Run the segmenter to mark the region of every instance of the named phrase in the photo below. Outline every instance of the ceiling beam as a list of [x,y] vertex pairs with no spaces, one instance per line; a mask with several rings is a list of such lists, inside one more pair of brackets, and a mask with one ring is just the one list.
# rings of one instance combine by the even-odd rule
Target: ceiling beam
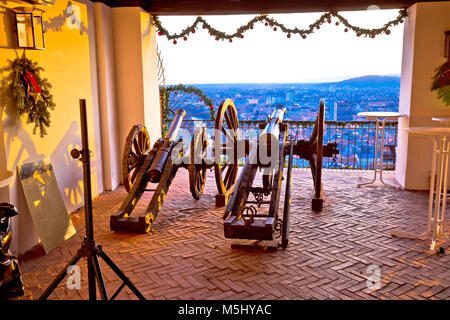
[[[288,13],[311,12],[323,12],[332,10],[345,11],[366,10],[369,5],[376,4],[382,9],[406,8],[419,1],[415,0],[308,0],[208,0],[92,0],[95,2],[102,2],[112,7],[141,7],[145,10],[154,14],[163,15],[211,15],[234,14]],[[423,0],[422,2],[429,2],[434,0]]]

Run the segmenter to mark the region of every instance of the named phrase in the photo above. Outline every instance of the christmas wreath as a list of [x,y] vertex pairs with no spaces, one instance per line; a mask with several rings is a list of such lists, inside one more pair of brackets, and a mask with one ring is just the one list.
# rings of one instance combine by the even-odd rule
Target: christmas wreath
[[448,107],[450,104],[450,57],[449,60],[435,70],[436,72],[435,77],[434,75],[431,91],[437,90],[438,98],[443,100]]
[[52,86],[47,79],[41,77],[40,72],[45,70],[37,64],[39,63],[27,59],[25,55],[10,62],[10,73],[7,80],[11,94],[19,115],[27,114],[27,123],[34,123],[33,135],[36,133],[38,127],[42,138],[47,134],[46,128],[50,126],[50,114],[49,110],[53,110],[55,107],[50,89]]

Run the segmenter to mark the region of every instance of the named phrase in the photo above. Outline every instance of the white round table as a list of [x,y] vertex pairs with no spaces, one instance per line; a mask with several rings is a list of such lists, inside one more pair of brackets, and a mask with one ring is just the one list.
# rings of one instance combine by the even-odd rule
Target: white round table
[[[381,174],[380,175],[380,180],[384,185],[395,188],[399,189],[401,185],[395,184],[391,184],[383,181],[383,175],[382,177],[383,169],[384,139],[384,133],[385,125],[387,120],[398,120],[398,118],[405,116],[397,112],[361,112],[356,115],[366,118],[369,120],[375,120],[376,122],[375,148],[374,155],[374,176],[369,182],[356,184],[358,188],[362,186],[371,184],[376,181],[377,173]],[[378,156],[379,148],[378,150],[379,132],[381,128],[381,141],[380,162],[378,162]],[[360,177],[360,179],[366,179],[368,178]]]
[[[430,253],[434,253],[436,249],[436,244],[437,240],[442,239],[444,243],[450,240],[444,233],[445,222],[446,200],[440,201],[447,198],[447,178],[450,143],[447,139],[450,135],[450,127],[412,127],[405,129],[412,135],[426,137],[431,139],[433,144],[431,175],[429,198],[427,227],[426,231],[420,234],[397,231],[390,232],[393,236],[425,240],[431,235]],[[436,193],[435,190],[435,176],[437,178]],[[433,207],[433,199],[435,194],[434,205]]]
[[450,117],[432,117],[432,120],[435,121],[442,123],[444,125],[448,125],[446,126],[450,125]]

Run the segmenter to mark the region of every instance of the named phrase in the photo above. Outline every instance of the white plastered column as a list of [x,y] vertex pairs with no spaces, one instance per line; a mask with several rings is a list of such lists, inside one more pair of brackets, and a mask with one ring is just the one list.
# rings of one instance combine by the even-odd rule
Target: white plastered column
[[138,7],[111,8],[101,3],[96,3],[95,11],[96,17],[97,54],[99,78],[99,100],[101,108],[102,144],[104,171],[104,181],[106,190],[114,190],[121,182],[121,160],[124,144],[129,131],[135,124],[142,124],[146,126],[152,143],[160,136],[161,128],[160,119],[159,90],[157,78],[157,56],[155,28],[152,24],[151,15]]
[[122,149],[129,131],[134,124],[144,124],[148,129],[152,143],[159,137],[161,132],[160,119],[159,92],[157,78],[157,60],[155,29],[151,24],[150,14],[145,12],[140,8],[131,7],[131,8],[112,8],[114,39],[114,45],[116,76],[116,87],[117,97],[120,149]]
[[403,54],[400,95],[400,101],[399,112],[408,115],[399,120],[399,126],[396,169],[395,175],[396,179],[405,189],[418,190],[428,190],[430,183],[431,161],[432,145],[426,138],[409,136],[405,129],[409,127],[426,126],[440,126],[440,123],[432,121],[432,117],[439,116],[450,116],[450,107],[445,106],[444,102],[438,99],[435,91],[430,92],[431,82],[436,68],[444,62],[444,32],[450,29],[450,2],[431,2],[427,3],[418,3],[408,8],[408,16],[404,27]]
[[100,128],[102,140],[102,148],[103,180],[105,190],[113,190],[117,188],[121,182],[120,175],[120,156],[116,93],[115,61],[114,57],[112,9],[102,3],[95,3],[95,21],[98,75],[98,89],[100,116]]

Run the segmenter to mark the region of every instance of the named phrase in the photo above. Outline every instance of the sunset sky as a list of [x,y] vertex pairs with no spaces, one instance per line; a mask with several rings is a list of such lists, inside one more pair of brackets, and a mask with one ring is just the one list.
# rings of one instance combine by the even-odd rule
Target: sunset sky
[[[195,34],[189,36],[188,40],[179,39],[176,45],[163,36],[158,36],[158,45],[163,57],[167,84],[218,83],[292,82],[315,82],[339,80],[357,76],[374,74],[383,75],[401,74],[403,23],[390,29],[392,34],[378,36],[374,39],[358,37],[351,31],[344,33],[344,25],[335,26],[334,19],[331,24],[326,24],[305,39],[295,34],[289,39],[280,30],[275,31],[261,23],[256,24],[254,29],[246,32],[243,39],[234,39],[232,43],[225,41],[217,41],[199,26]],[[366,10],[351,12],[339,12],[353,25],[368,28],[376,28],[397,17],[399,10]],[[231,33],[256,15],[234,15],[232,16],[202,16],[217,29]],[[268,14],[289,27],[306,28],[320,17],[322,13],[303,13],[299,14]],[[168,31],[178,33],[187,26],[192,24],[196,17],[192,16],[163,16],[159,18]]]

